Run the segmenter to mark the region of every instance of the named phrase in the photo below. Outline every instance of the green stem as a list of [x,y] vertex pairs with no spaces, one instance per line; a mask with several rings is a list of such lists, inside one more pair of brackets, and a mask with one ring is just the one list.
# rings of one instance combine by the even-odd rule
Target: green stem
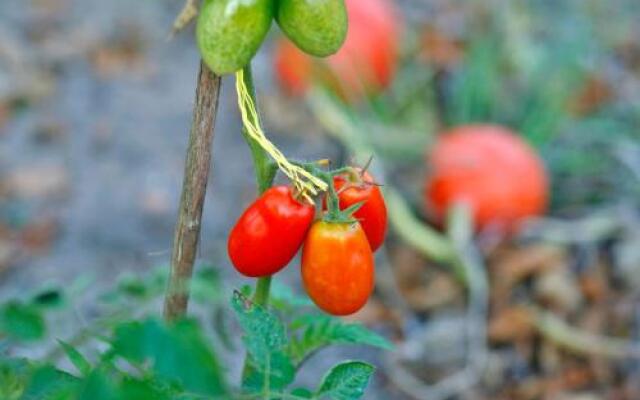
[[[272,184],[277,172],[277,165],[271,160],[269,156],[256,141],[250,137],[244,126],[242,129],[242,134],[250,148],[254,164],[258,190],[260,194],[267,190]],[[251,64],[248,64],[243,70],[243,74],[244,82],[253,101],[256,106],[256,109],[259,110],[253,78]]]
[[333,177],[327,174],[329,179],[325,179],[328,185],[327,207],[330,218],[337,218],[340,212],[339,203],[339,198],[337,193],[335,189],[335,186],[333,181]]
[[253,298],[253,302],[262,306],[264,306],[268,304],[270,290],[272,278],[270,275],[266,277],[260,278],[257,280],[255,292]]
[[[246,127],[242,127],[242,134],[250,148],[253,160],[258,189],[261,194],[271,187],[277,171],[277,165],[270,158],[260,145],[251,138],[245,128]],[[272,277],[268,276],[259,278],[256,283],[256,288],[252,299],[254,303],[264,307],[268,305]],[[244,82],[255,105],[257,110],[259,110],[253,79],[251,64],[249,63],[243,70],[243,76]],[[248,376],[250,369],[247,358],[245,358],[242,379]]]

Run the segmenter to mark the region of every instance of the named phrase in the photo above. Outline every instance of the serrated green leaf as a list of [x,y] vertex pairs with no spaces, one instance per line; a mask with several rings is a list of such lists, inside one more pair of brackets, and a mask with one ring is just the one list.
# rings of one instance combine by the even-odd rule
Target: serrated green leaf
[[249,360],[249,373],[243,380],[242,385],[244,390],[253,393],[257,393],[284,389],[292,382],[295,376],[295,368],[290,359],[283,351],[274,351],[265,359],[258,362],[252,356]]
[[272,352],[283,348],[288,342],[284,325],[274,314],[270,313],[260,306],[253,303],[245,297],[236,292],[232,300],[232,305],[242,329],[245,333],[244,338],[248,351],[254,358],[259,359],[266,357]]
[[83,376],[88,374],[91,369],[91,365],[86,359],[79,351],[69,344],[61,340],[58,340],[59,345],[60,344],[68,358]]
[[44,318],[41,312],[38,308],[31,305],[26,305],[17,301],[13,301],[3,305],[0,309],[0,332],[16,340],[30,341],[40,339],[44,336],[46,328]]
[[235,292],[232,301],[232,305],[244,334],[243,339],[249,355],[249,361],[250,373],[242,386],[246,389],[256,391],[268,389],[280,389],[285,387],[293,381],[295,369],[288,355],[283,351],[288,342],[284,324],[276,316],[257,304],[253,303],[239,292]]
[[359,399],[364,395],[364,391],[368,384],[369,380],[375,369],[373,366],[367,363],[358,361],[346,361],[335,366],[325,375],[316,394],[319,399],[328,398],[332,400],[355,400]]
[[150,319],[145,321],[124,323],[115,328],[112,353],[139,364],[150,361],[153,371],[160,377],[173,380],[190,392],[212,395],[222,395],[226,393],[226,386],[216,357],[195,321],[189,320],[181,320],[169,325],[154,319]]
[[296,332],[292,337],[287,350],[296,364],[301,362],[312,353],[324,347],[335,344],[362,344],[389,350],[394,346],[387,340],[381,336],[360,324],[352,323],[346,323],[337,318],[319,314],[308,314],[294,319],[291,324],[291,329]]

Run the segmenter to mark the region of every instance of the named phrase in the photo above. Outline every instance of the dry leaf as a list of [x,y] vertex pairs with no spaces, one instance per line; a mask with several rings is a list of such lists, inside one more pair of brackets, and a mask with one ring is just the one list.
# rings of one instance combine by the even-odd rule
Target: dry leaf
[[503,310],[498,314],[493,316],[490,321],[488,331],[489,340],[493,343],[502,343],[515,341],[529,338],[535,333],[534,322],[534,316],[527,307],[519,306],[513,306]]

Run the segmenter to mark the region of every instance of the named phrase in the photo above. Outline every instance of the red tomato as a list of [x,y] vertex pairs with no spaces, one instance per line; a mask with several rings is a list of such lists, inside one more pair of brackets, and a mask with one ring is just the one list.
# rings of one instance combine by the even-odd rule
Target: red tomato
[[[334,179],[334,185],[339,194],[339,199],[340,209],[343,210],[357,203],[364,202],[362,206],[358,211],[354,213],[354,217],[359,221],[367,237],[372,250],[375,252],[382,244],[386,235],[387,221],[387,212],[385,203],[381,191],[378,186],[374,185],[374,180],[366,171],[362,177],[351,177],[347,175],[336,176]],[[347,183],[350,185],[346,189],[342,190]]]
[[296,95],[302,94],[310,85],[312,80],[321,80],[333,87],[343,98],[350,100],[355,100],[368,93],[376,93],[387,87],[394,77],[397,65],[400,30],[402,24],[393,0],[345,0],[349,19],[349,26],[346,40],[341,49],[335,54],[324,59],[322,63],[301,51],[291,42],[282,37],[276,48],[275,61],[276,75],[286,90],[290,93]]
[[428,162],[430,169],[430,174],[427,179],[425,197],[427,208],[438,221],[442,221],[448,207],[458,201],[467,202],[472,208],[476,226],[481,228],[491,224],[498,224],[508,230],[515,228],[518,222],[524,218],[539,215],[545,211],[548,200],[548,180],[543,163],[535,151],[519,137],[504,127],[493,125],[464,125],[442,134],[429,154]]
[[313,225],[303,245],[302,262],[302,277],[305,288],[310,297],[319,308],[332,315],[348,315],[356,312],[365,305],[374,287],[374,261],[372,252],[365,234],[359,223],[334,223],[322,221],[317,221]]
[[295,255],[302,244],[315,216],[315,206],[297,201],[293,196],[290,188],[283,186],[277,186],[269,189],[252,204],[241,216],[232,230],[228,242],[228,254],[234,266],[241,274],[251,277],[259,277],[273,275],[286,266]]

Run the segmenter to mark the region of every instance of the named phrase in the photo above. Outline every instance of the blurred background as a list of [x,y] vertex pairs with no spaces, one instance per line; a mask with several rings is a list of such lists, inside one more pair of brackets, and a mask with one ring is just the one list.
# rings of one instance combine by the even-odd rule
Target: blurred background
[[[640,52],[640,3],[634,0],[496,1],[397,0],[381,6],[385,17],[364,13],[359,18],[378,18],[376,28],[361,29],[344,51],[359,54],[360,61],[343,54],[322,65],[335,74],[329,79],[310,77],[306,61],[290,50],[275,28],[252,64],[267,134],[286,154],[300,160],[331,159],[338,165],[353,162],[363,165],[373,155],[372,173],[401,201],[390,203],[390,237],[377,259],[377,294],[363,311],[352,317],[382,332],[398,344],[393,355],[345,349],[332,350],[313,365],[328,366],[333,358],[369,357],[380,369],[366,399],[640,399]],[[5,0],[0,3],[0,299],[8,299],[48,288],[77,287],[76,314],[60,329],[67,333],[92,315],[99,293],[164,269],[169,261],[199,61],[192,25],[170,39],[171,24],[183,4],[173,0]],[[495,181],[448,170],[441,191],[428,189],[442,167],[433,160],[464,158],[502,159],[495,149],[481,155],[454,147],[434,155],[447,131],[470,124],[494,124],[516,138],[543,177],[538,194],[527,194],[536,178],[525,174],[522,192],[513,193],[513,204],[535,204],[492,219],[491,209],[476,219],[474,245],[458,249],[476,269],[460,272],[436,256],[438,245],[428,233],[444,227],[442,213],[457,185],[477,190],[518,184],[499,174]],[[247,283],[231,267],[226,254],[227,231],[256,193],[250,154],[242,138],[232,77],[224,79],[215,133],[213,162],[201,236],[200,260],[216,267],[221,298],[229,297],[232,287]],[[296,262],[277,279],[301,292]],[[497,210],[510,209],[501,195],[493,202]],[[228,356],[237,370],[242,355]],[[509,164],[497,163],[493,170],[510,170]],[[312,81],[328,90],[311,90]]]

